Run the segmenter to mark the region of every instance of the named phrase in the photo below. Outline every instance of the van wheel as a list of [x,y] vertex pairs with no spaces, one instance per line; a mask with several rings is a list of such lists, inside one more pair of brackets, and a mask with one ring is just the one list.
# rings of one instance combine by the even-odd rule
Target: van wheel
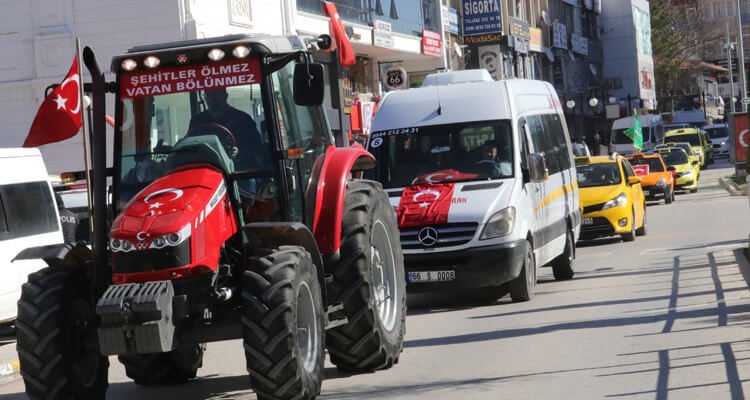
[[646,208],[644,204],[644,211],[642,223],[642,227],[636,230],[636,235],[639,236],[645,236],[647,233],[647,217]]
[[531,243],[527,241],[526,244],[526,252],[523,265],[520,273],[518,277],[511,281],[508,285],[510,296],[513,302],[530,301],[533,297],[536,284],[536,268],[534,258],[533,249]]
[[552,261],[553,274],[556,280],[566,280],[571,279],[574,275],[574,270],[573,268],[575,252],[575,245],[573,241],[574,233],[569,230],[566,235],[566,240],[564,252]]
[[622,235],[622,240],[625,242],[630,242],[635,240],[636,232],[634,210],[631,216],[631,231],[627,233]]

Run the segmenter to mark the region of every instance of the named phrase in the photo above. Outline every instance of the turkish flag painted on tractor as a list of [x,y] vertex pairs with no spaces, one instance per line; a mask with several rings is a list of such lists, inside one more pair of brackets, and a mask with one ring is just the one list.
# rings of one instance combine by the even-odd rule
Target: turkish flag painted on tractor
[[402,194],[401,199],[396,211],[398,224],[399,227],[409,227],[427,225],[438,225],[447,223],[453,195],[455,183],[445,183],[443,184],[431,184],[415,185],[405,188]]
[[330,17],[329,30],[331,36],[336,43],[338,54],[339,63],[343,66],[347,66],[354,65],[356,61],[355,55],[341,19],[337,11],[336,4],[328,1],[323,1],[326,14]]
[[43,101],[33,121],[28,135],[24,142],[23,147],[35,147],[64,140],[76,135],[82,124],[82,102],[80,96],[80,88],[81,80],[79,74],[78,57],[76,56],[65,78],[60,85],[53,89]]

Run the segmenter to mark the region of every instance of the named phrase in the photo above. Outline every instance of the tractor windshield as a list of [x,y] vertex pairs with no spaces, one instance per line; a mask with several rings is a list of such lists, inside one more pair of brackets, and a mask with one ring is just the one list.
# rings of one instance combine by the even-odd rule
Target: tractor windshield
[[[288,64],[264,79],[257,58],[150,70],[123,72],[120,78],[120,101],[118,105],[118,121],[122,135],[115,140],[119,146],[119,156],[116,165],[118,181],[116,192],[117,209],[122,209],[127,202],[151,182],[177,168],[193,164],[208,164],[221,169],[227,174],[246,172],[247,179],[238,180],[239,191],[254,199],[277,196],[276,177],[277,166],[272,160],[272,135],[275,131],[269,119],[275,114],[279,122],[280,144],[284,149],[302,147],[315,156],[327,142],[327,138],[315,135],[327,131],[327,123],[321,109],[294,105],[292,88],[294,62]],[[263,94],[265,85],[273,84],[273,112],[267,110]]]

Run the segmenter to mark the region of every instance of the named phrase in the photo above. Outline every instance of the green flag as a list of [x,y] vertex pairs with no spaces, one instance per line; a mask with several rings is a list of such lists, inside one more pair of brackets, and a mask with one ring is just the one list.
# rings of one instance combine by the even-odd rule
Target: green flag
[[625,131],[626,136],[627,136],[633,140],[634,147],[639,150],[643,148],[643,140],[642,127],[639,120],[638,115],[636,111],[634,111],[632,127]]

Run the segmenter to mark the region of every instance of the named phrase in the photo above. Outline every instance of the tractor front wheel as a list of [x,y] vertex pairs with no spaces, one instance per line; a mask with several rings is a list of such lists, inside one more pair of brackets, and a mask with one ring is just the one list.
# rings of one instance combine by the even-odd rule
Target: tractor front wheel
[[390,367],[397,362],[403,347],[403,339],[405,334],[406,302],[406,279],[398,229],[394,213],[387,196],[379,183],[365,180],[354,180],[349,182],[345,199],[342,221],[340,260],[332,269],[333,281],[327,287],[330,301],[343,303],[343,310],[349,323],[327,331],[326,343],[332,363],[342,370],[353,372],[368,372]]
[[100,355],[94,306],[89,298],[91,283],[84,273],[78,271],[46,268],[30,275],[22,288],[21,298],[18,302],[18,312],[16,324],[17,344],[21,372],[29,399],[104,399],[108,385],[107,376],[109,364],[108,359]]
[[197,371],[202,365],[204,345],[198,344],[182,346],[170,352],[151,354],[124,355],[118,357],[120,362],[124,365],[126,374],[130,378],[137,384],[145,386],[183,383],[196,377]]
[[242,293],[242,321],[247,370],[259,400],[284,398],[307,399],[316,397],[320,392],[324,363],[324,320],[325,310],[323,306],[320,284],[310,254],[299,246],[282,246],[266,257],[250,257],[243,276]]

